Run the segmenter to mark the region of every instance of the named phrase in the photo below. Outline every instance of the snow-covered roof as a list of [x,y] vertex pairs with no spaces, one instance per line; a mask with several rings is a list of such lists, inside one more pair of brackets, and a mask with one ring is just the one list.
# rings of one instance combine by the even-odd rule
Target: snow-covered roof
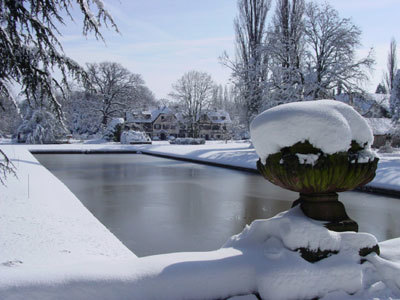
[[[379,106],[388,111],[390,106],[389,101],[389,95],[387,94],[379,94],[367,93],[363,98],[360,96],[354,96],[352,99],[352,106],[354,106],[360,113],[364,114],[368,112],[371,108],[373,106]],[[348,104],[350,104],[350,96],[347,94],[340,94],[335,96],[335,99],[341,102]]]
[[162,114],[174,114],[172,110],[165,106],[153,109],[146,110],[144,111],[136,110],[129,112],[127,112],[126,116],[128,124],[129,123],[151,123],[155,121],[161,113]]
[[379,135],[390,134],[393,129],[393,127],[391,119],[385,118],[366,118],[366,120],[371,128],[373,132],[374,135]]
[[[212,123],[225,124],[229,124],[232,122],[229,113],[223,110],[212,110],[204,112],[196,118],[199,120],[201,116],[206,115]],[[187,121],[187,117],[181,112],[173,113],[170,109],[170,114],[174,114],[176,118],[179,122],[184,123]]]
[[207,111],[206,114],[212,123],[226,124],[230,124],[231,122],[230,116],[229,113],[223,110],[214,110],[210,111]]
[[346,151],[350,148],[353,139],[360,145],[366,144],[371,145],[373,141],[373,134],[366,120],[350,106],[335,100],[317,100],[319,101],[296,102],[281,105],[265,111],[256,117],[250,125],[251,137],[257,153],[263,162],[271,154],[279,152],[282,148],[291,146],[299,142],[309,141],[315,147],[320,149],[327,154],[332,154],[337,152]]

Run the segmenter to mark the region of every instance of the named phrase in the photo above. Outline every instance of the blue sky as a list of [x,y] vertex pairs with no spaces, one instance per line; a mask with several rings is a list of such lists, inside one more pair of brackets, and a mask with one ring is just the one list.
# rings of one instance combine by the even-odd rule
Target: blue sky
[[[74,23],[68,23],[66,27],[61,29],[63,36],[61,40],[66,54],[82,64],[89,62],[114,61],[120,63],[132,72],[141,74],[147,85],[155,94],[157,98],[165,98],[171,90],[171,85],[188,70],[196,70],[208,72],[218,84],[225,84],[229,81],[230,71],[219,63],[218,57],[225,51],[234,57],[234,39],[233,20],[237,13],[235,0],[116,0],[103,0],[119,27],[121,34],[117,34],[111,30],[103,29],[106,45],[101,41],[97,41],[91,36],[86,38],[81,35],[81,22],[78,17]],[[400,18],[396,15],[400,10],[400,0],[330,0],[329,3],[338,10],[341,17],[349,17],[362,31],[362,46],[359,51],[359,55],[365,55],[370,47],[374,47],[377,64],[371,81],[366,87],[370,90],[375,90],[376,85],[381,81],[390,41],[393,36],[400,43]],[[271,9],[269,17],[274,13]]]

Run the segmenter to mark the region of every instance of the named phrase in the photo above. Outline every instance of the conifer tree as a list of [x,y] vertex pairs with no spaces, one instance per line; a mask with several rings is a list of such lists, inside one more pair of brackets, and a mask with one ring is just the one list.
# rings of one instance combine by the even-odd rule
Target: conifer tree
[[[12,94],[13,86],[17,86],[29,101],[41,101],[48,98],[57,118],[62,121],[63,115],[60,103],[56,96],[56,88],[64,95],[64,87],[68,86],[67,81],[69,75],[77,79],[83,80],[87,79],[86,73],[76,62],[65,55],[59,40],[60,34],[58,27],[65,25],[64,18],[72,18],[71,10],[73,5],[77,5],[83,18],[83,34],[94,33],[97,38],[102,38],[100,31],[101,23],[117,28],[112,18],[105,8],[102,0],[26,0],[12,1],[0,0],[0,109],[4,108],[3,101],[10,101],[17,107],[16,101]],[[10,169],[10,163],[2,151],[3,160],[0,164],[0,169],[2,178]],[[55,70],[59,70],[61,74],[61,80],[57,80],[51,76]]]
[[394,78],[393,83],[393,87],[391,91],[390,100],[390,109],[392,116],[392,118],[393,122],[398,123],[400,119],[400,70],[397,70],[397,72]]

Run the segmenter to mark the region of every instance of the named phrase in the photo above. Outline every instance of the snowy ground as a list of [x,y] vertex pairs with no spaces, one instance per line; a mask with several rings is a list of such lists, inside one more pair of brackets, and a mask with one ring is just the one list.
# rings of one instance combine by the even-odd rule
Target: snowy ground
[[[255,293],[266,299],[311,299],[317,297],[324,299],[400,299],[400,238],[380,243],[381,255],[371,254],[366,257],[366,262],[360,264],[359,247],[372,247],[377,241],[370,234],[340,233],[329,232],[319,223],[306,219],[297,208],[268,220],[258,220],[245,229],[240,235],[232,237],[222,248],[211,252],[177,253],[137,258],[100,223],[93,217],[73,194],[57,179],[36,161],[28,150],[65,151],[102,151],[135,150],[227,164],[254,169],[257,156],[248,143],[215,143],[203,145],[169,145],[162,142],[151,145],[82,144],[62,145],[0,145],[1,149],[10,156],[17,170],[18,178],[8,177],[7,187],[0,186],[0,299],[225,299],[233,296],[237,299],[256,299]],[[376,178],[372,184],[382,188],[388,188],[400,191],[400,167],[400,153],[382,155]],[[304,260],[296,249],[301,248],[340,251],[319,262],[313,264]]]

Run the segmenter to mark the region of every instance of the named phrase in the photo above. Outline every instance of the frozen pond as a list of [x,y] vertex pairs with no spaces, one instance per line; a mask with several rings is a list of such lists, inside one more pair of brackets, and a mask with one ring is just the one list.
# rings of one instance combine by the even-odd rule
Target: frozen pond
[[[169,252],[188,251],[202,251],[218,249],[232,235],[241,231],[245,225],[258,218],[269,218],[280,212],[288,209],[297,197],[296,193],[286,191],[269,183],[259,175],[238,171],[137,154],[38,154],[34,155],[41,163],[66,184],[69,188],[98,219],[138,256],[142,256]],[[355,192],[340,193],[340,200],[345,203],[349,215],[359,223],[360,231],[373,233],[380,241],[400,236],[400,199]]]

